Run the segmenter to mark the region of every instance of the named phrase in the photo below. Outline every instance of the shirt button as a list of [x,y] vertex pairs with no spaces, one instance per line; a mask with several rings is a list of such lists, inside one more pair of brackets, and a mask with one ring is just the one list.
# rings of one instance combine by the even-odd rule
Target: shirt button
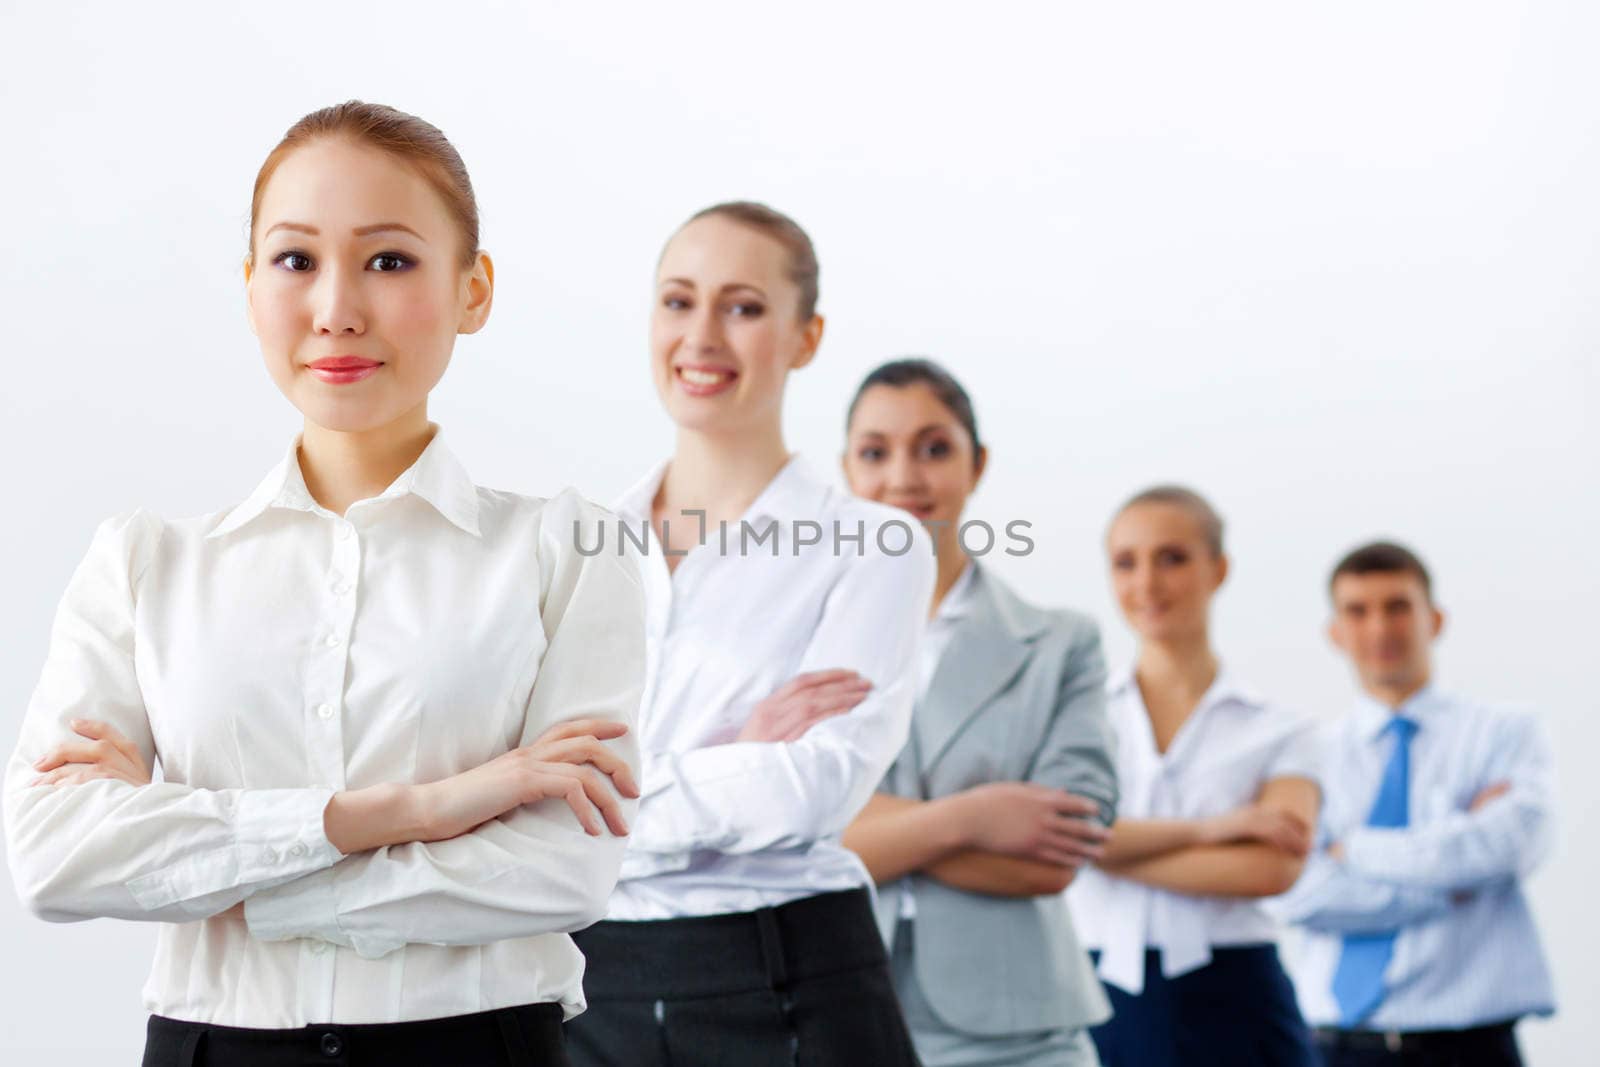
[[276,851],[270,847],[264,849],[261,855],[263,862],[270,864],[278,862],[278,855]]
[[332,591],[335,595],[342,596],[350,592],[351,588],[350,583],[340,582],[335,582],[332,587]]
[[331,648],[340,646],[341,641],[340,635],[334,633],[329,633],[325,640],[326,645]]
[[338,527],[338,535],[339,540],[346,541],[350,540],[354,533],[353,527],[347,524]]
[[326,703],[321,703],[316,708],[316,713],[318,717],[325,720],[332,718],[335,712],[333,705]]
[[342,1054],[344,1046],[342,1041],[338,1035],[330,1032],[322,1035],[320,1045],[323,1055],[329,1058],[336,1058]]
[[305,844],[296,841],[289,849],[290,856],[301,857],[305,856],[308,850]]

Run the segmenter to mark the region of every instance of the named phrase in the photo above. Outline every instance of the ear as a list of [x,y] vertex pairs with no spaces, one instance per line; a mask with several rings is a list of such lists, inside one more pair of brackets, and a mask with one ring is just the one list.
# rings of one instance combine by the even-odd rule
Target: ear
[[1430,636],[1432,640],[1437,640],[1443,632],[1446,620],[1446,616],[1444,612],[1437,608],[1431,608],[1431,631]]
[[491,258],[487,252],[480,251],[475,258],[474,264],[465,281],[466,302],[462,310],[458,328],[458,334],[472,334],[481,329],[486,322],[492,306],[494,285],[494,266]]
[[791,370],[799,369],[807,365],[815,358],[824,332],[825,320],[822,315],[813,315],[811,320],[803,327],[801,349],[789,366]]
[[244,259],[242,266],[242,270],[245,289],[247,322],[253,335],[259,335],[254,318],[253,302],[251,298],[251,283],[254,275],[252,259],[248,254]]
[[1331,644],[1342,652],[1346,652],[1342,628],[1339,623],[1337,615],[1332,615],[1326,625],[1326,634]]
[[972,484],[974,491],[986,470],[989,453],[987,446],[979,445],[976,455],[972,480]]
[[1216,571],[1215,582],[1213,586],[1213,591],[1221,587],[1227,579],[1231,569],[1231,562],[1228,555],[1224,554],[1217,557],[1215,563]]

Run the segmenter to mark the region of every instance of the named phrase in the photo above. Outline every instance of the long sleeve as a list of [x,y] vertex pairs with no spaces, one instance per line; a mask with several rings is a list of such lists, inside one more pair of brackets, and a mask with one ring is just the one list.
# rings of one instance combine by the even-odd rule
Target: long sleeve
[[[601,918],[618,875],[626,838],[587,835],[564,800],[549,799],[516,810],[453,839],[379,849],[349,857],[334,867],[251,897],[244,910],[252,934],[266,941],[310,936],[351,948],[372,959],[413,942],[462,946],[586,927]],[[605,512],[566,492],[546,504],[540,537],[542,566],[541,614],[547,642],[529,698],[520,744],[530,744],[555,723],[576,718],[602,718],[635,724],[644,671],[644,608],[636,555],[604,552],[584,557],[573,545],[595,543],[592,531],[578,536],[578,525],[609,521]],[[611,743],[637,770],[637,744],[633,732]],[[633,801],[624,801],[624,814],[632,823]]]
[[907,738],[915,683],[915,656],[934,582],[934,560],[920,529],[908,551],[899,556],[877,553],[853,562],[832,588],[796,673],[833,668],[855,669],[874,684],[869,696],[849,712],[819,722],[793,743],[726,743],[684,752],[651,754],[645,759],[642,802],[623,875],[636,878],[683,866],[693,849],[737,853],[801,847],[819,839],[839,834],[864,804]]
[[1107,712],[1105,688],[1106,670],[1098,628],[1087,619],[1072,622],[1075,632],[1063,673],[1054,720],[1026,776],[1029,781],[1058,788],[1097,802],[1100,806],[1099,820],[1108,827],[1115,819],[1118,793],[1115,765],[1115,738]]
[[1492,763],[1478,789],[1503,781],[1510,786],[1509,792],[1474,811],[1455,811],[1431,821],[1399,829],[1361,827],[1349,833],[1343,845],[1352,873],[1404,885],[1447,890],[1467,890],[1505,878],[1525,876],[1536,867],[1548,850],[1553,834],[1553,762],[1549,745],[1536,719],[1529,715],[1504,715],[1497,721]]
[[1315,931],[1333,934],[1360,934],[1395,930],[1444,915],[1452,907],[1451,894],[1445,890],[1403,885],[1359,874],[1320,851],[1309,858],[1300,879],[1288,893],[1267,902],[1267,907],[1284,922],[1301,925]]
[[68,726],[74,718],[104,720],[135,743],[151,768],[158,754],[134,662],[138,580],[161,542],[162,526],[155,516],[138,510],[103,522],[70,581],[54,619],[46,660],[5,775],[5,827],[11,871],[23,903],[42,919],[68,921],[98,917],[185,922],[227,909],[252,892],[329,866],[341,857],[322,833],[322,813],[332,794],[327,788],[201,789],[167,781],[138,786],[107,779],[70,785],[32,787],[34,762],[59,743],[79,739]]

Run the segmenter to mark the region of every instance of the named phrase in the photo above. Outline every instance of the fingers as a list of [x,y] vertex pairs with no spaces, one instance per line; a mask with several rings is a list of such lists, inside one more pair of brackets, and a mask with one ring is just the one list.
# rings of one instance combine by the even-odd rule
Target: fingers
[[1100,814],[1100,806],[1098,802],[1088,798],[1065,792],[1059,792],[1057,801],[1054,806],[1056,811],[1066,815],[1087,816],[1094,816]]
[[106,762],[119,755],[118,750],[107,741],[94,740],[82,742],[69,742],[59,745],[35,762],[34,769],[41,772],[51,770],[64,764],[96,764]]
[[569,763],[575,765],[591,764],[597,769],[610,777],[618,792],[633,799],[640,795],[640,788],[631,770],[623,759],[592,737],[585,736],[563,740],[552,744],[540,746],[540,756],[543,761]]
[[79,784],[98,779],[110,779],[130,781],[125,775],[115,773],[100,765],[69,763],[50,772],[39,776],[30,782],[30,786],[48,786],[68,784]]
[[848,706],[835,708],[830,710],[810,713],[794,722],[792,726],[779,736],[778,740],[786,742],[797,741],[806,734],[809,730],[822,721],[845,714],[853,708],[853,704]]
[[792,693],[808,688],[854,681],[867,682],[857,671],[846,669],[827,669],[799,674],[778,691],[787,689]]
[[142,764],[143,756],[133,742],[109,724],[98,720],[72,719],[69,724],[74,732],[84,737],[96,740],[103,740],[129,758]]
[[563,740],[576,737],[587,736],[600,740],[608,740],[623,736],[629,731],[626,724],[612,720],[592,718],[572,720],[556,724],[540,735],[535,744]]
[[565,800],[587,833],[597,837],[608,827],[616,836],[625,836],[629,831],[621,810],[621,800],[611,787],[609,779],[590,767],[557,762],[535,764],[533,799],[557,795]]
[[1110,831],[1098,823],[1085,819],[1075,818],[1057,814],[1051,824],[1053,829],[1069,837],[1095,844],[1105,843],[1110,837]]
[[1070,835],[1052,831],[1043,838],[1041,846],[1054,853],[1075,857],[1076,862],[1096,861],[1104,857],[1104,848],[1098,843]]

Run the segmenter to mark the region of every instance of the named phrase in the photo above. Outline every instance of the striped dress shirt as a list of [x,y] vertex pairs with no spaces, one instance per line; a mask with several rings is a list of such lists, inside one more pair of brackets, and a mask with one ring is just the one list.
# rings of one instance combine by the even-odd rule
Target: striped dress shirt
[[[1553,833],[1553,762],[1550,748],[1537,718],[1449,695],[1429,687],[1394,710],[1368,698],[1327,730],[1327,774],[1318,849],[1295,888],[1272,905],[1284,919],[1302,926],[1305,936],[1291,967],[1303,1010],[1313,1026],[1338,1026],[1340,1015],[1331,987],[1345,934],[1398,930],[1394,952],[1384,974],[1385,996],[1362,1028],[1384,1031],[1461,1029],[1554,1012],[1553,985],[1521,882],[1546,855]],[[1410,754],[1410,824],[1402,829],[1365,826],[1392,745],[1384,729],[1395,712],[1419,723]],[[1472,811],[1472,800],[1484,789],[1502,782],[1510,791]],[[1343,842],[1344,860],[1330,858],[1326,845]]]

